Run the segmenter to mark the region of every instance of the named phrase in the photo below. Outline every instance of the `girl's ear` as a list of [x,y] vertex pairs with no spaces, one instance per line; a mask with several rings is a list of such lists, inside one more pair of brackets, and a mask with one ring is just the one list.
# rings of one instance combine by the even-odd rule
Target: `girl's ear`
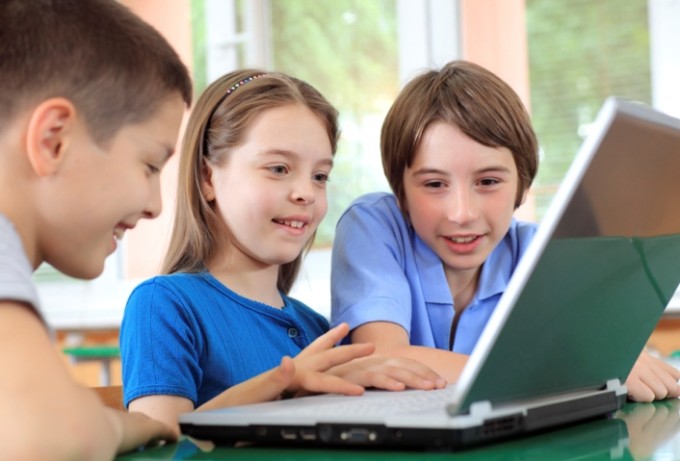
[[212,167],[203,159],[201,169],[201,191],[204,197],[207,202],[211,202],[215,200],[215,192],[213,182],[212,171]]
[[34,109],[30,117],[26,134],[26,150],[29,161],[34,171],[40,176],[47,176],[56,172],[63,163],[67,145],[73,132],[76,112],[74,106],[69,100],[62,98],[51,98],[43,102]]

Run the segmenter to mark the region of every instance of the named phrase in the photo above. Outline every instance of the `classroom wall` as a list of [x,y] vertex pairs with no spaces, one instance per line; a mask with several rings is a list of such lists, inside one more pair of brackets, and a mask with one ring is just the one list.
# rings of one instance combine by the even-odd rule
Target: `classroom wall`
[[[163,170],[161,178],[162,184],[163,210],[159,218],[152,220],[142,220],[132,232],[127,236],[126,243],[125,274],[127,278],[145,278],[159,273],[162,258],[168,243],[172,224],[172,212],[174,207],[178,160],[178,156],[174,155]],[[163,34],[176,50],[187,67],[191,70],[192,61],[190,0],[122,0],[123,3]]]

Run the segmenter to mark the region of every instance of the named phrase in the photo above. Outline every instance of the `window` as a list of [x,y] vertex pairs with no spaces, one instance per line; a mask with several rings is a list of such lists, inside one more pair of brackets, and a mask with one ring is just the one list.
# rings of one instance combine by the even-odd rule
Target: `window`
[[[216,69],[221,62],[220,71],[208,71],[205,83],[233,69],[248,66],[281,71],[302,79],[319,89],[339,111],[342,134],[328,188],[329,210],[317,233],[314,249],[307,257],[292,294],[325,315],[330,315],[330,252],[335,224],[343,211],[353,199],[366,192],[389,189],[382,168],[379,150],[379,135],[382,122],[402,83],[410,79],[414,73],[428,67],[439,66],[458,56],[458,2],[435,0],[416,2],[405,0],[275,0],[246,2],[207,0],[204,5],[205,29],[198,37],[213,37],[206,41],[207,57],[201,57],[201,49],[196,53],[208,69]],[[200,14],[201,2],[196,2],[195,11]]]
[[[195,84],[197,94],[216,77],[237,68],[252,67],[285,71],[306,80],[321,90],[340,111],[342,135],[329,188],[329,212],[318,234],[316,249],[309,256],[292,294],[326,315],[330,312],[329,289],[329,250],[336,220],[350,201],[362,193],[387,188],[380,162],[378,133],[385,114],[400,87],[418,71],[461,57],[486,63],[469,53],[469,44],[487,43],[503,57],[507,43],[495,43],[489,33],[504,26],[508,19],[502,12],[510,5],[525,4],[532,114],[543,156],[533,191],[536,197],[537,220],[542,215],[606,95],[615,94],[648,102],[676,116],[680,116],[680,61],[676,58],[680,34],[680,0],[617,0],[556,2],[549,0],[490,0],[482,4],[474,0],[190,0]],[[128,252],[125,241],[107,261],[104,275],[93,282],[70,280],[46,266],[37,270],[36,281],[51,324],[117,325],[130,290],[138,281],[124,273]],[[183,2],[171,2],[156,8],[164,17]],[[172,197],[164,195],[166,213],[172,213]],[[165,175],[171,184],[164,189],[174,188],[173,171]],[[152,276],[147,269],[136,272],[135,276]],[[151,233],[156,239],[151,246],[161,246],[159,235]],[[468,14],[475,7],[481,15],[473,17]],[[180,22],[186,22],[187,13],[181,12]],[[155,2],[139,1],[147,7]],[[169,224],[160,226],[166,233]]]
[[650,51],[647,6],[646,0],[627,0],[624,8],[621,1],[615,0],[593,2],[588,0],[575,0],[568,2],[556,2],[548,0],[527,0],[526,6],[532,117],[542,151],[539,173],[534,188],[539,219],[549,202],[584,139],[604,100],[612,94],[651,104]]

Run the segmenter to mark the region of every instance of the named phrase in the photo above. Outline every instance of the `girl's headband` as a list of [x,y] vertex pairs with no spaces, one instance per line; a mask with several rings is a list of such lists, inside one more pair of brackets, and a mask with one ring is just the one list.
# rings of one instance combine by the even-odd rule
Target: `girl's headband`
[[202,138],[201,142],[203,146],[203,155],[207,155],[208,151],[206,130],[207,131],[209,123],[217,109],[230,94],[235,91],[242,86],[252,81],[267,75],[268,74],[256,74],[243,79],[231,86],[219,100],[215,105],[209,115],[205,121],[205,125],[203,128],[201,136]]
[[242,80],[235,84],[227,90],[225,94],[225,98],[230,94],[241,86],[242,86],[254,80],[266,75],[267,74],[258,74],[246,78]]

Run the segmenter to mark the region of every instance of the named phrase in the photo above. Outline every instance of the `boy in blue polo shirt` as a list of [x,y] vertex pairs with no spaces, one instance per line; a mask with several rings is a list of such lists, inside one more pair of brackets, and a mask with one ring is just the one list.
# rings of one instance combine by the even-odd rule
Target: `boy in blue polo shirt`
[[[455,60],[438,71],[430,71],[416,78],[404,88],[389,111],[382,128],[381,145],[383,167],[393,193],[371,193],[354,201],[338,221],[332,259],[332,323],[348,322],[351,328],[351,342],[375,342],[377,352],[418,359],[452,382],[456,380],[536,230],[536,225],[515,220],[512,213],[522,204],[538,169],[537,141],[528,114],[514,91],[494,74],[477,65]],[[647,401],[680,395],[678,371],[643,351],[626,383],[632,400]]]

